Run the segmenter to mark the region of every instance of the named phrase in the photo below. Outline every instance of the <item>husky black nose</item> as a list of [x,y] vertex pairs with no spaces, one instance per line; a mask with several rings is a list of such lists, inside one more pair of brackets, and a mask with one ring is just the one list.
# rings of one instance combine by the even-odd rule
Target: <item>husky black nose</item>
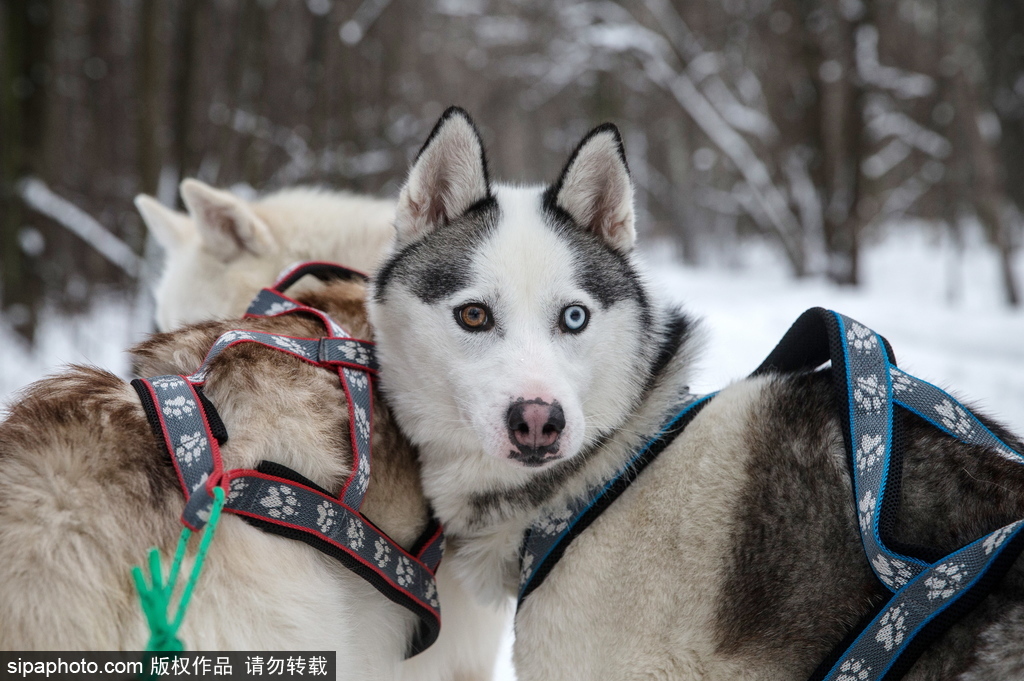
[[564,413],[558,401],[551,403],[538,398],[530,400],[520,400],[512,404],[507,413],[507,423],[510,442],[517,448],[510,453],[513,458],[527,465],[538,465],[551,458],[558,452],[558,440],[565,425]]

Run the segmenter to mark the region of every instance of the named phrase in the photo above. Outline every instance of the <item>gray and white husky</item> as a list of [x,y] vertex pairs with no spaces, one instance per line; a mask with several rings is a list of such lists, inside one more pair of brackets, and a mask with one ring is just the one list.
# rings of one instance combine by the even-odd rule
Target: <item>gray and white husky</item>
[[[619,134],[611,124],[595,128],[576,148],[556,182],[548,186],[510,186],[490,182],[480,137],[466,113],[453,107],[443,115],[412,167],[397,204],[397,243],[376,274],[370,307],[382,368],[382,386],[400,426],[420,449],[425,492],[446,528],[455,566],[481,596],[498,600],[518,587],[520,546],[526,529],[620,467],[661,425],[686,388],[701,334],[694,319],[657,304],[635,261],[633,191]],[[541,585],[523,603],[516,618],[515,664],[519,679],[805,679],[853,626],[885,597],[862,552],[840,424],[827,371],[791,375],[771,374],[736,382],[718,395],[612,505],[575,539]],[[895,536],[901,541],[951,550],[1024,514],[1024,468],[943,437],[922,422],[907,417],[903,492]],[[907,679],[1024,679],[1024,575],[1018,562],[987,600],[921,656]],[[994,424],[993,431],[1018,450],[1022,443]]]

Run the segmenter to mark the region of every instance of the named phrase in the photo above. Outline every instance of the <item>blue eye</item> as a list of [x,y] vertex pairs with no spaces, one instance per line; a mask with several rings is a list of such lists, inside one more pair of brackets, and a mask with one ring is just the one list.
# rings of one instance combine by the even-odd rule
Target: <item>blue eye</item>
[[588,309],[581,305],[570,305],[563,309],[560,320],[560,327],[564,332],[573,333],[577,333],[581,331],[586,327],[589,317]]

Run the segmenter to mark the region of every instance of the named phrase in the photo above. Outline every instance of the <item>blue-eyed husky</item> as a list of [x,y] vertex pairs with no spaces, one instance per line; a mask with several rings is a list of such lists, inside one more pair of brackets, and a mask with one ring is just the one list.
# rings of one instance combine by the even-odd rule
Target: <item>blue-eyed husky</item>
[[[396,207],[397,244],[376,274],[370,307],[382,368],[382,386],[400,425],[421,451],[425,491],[449,534],[449,559],[482,596],[498,599],[519,588],[524,531],[538,523],[563,521],[554,511],[622,466],[658,429],[687,392],[688,375],[701,336],[698,325],[680,311],[657,306],[634,260],[633,193],[620,137],[613,125],[599,126],[583,139],[552,186],[518,187],[491,183],[479,136],[466,113],[453,107],[443,115],[413,165]],[[540,585],[521,603],[516,622],[515,662],[519,679],[806,679],[852,629],[887,599],[861,548],[847,456],[828,370],[785,375],[769,373],[733,384],[718,394],[623,494],[571,543]],[[898,421],[906,446],[901,504],[892,534],[903,546],[926,545],[948,552],[1024,515],[1024,467],[939,434],[919,419],[905,414]],[[1018,564],[987,599],[921,656],[907,679],[1024,679],[1024,580]],[[869,678],[867,664],[844,667],[837,679],[856,681]],[[1022,443],[993,424],[991,429],[1019,452]],[[888,630],[901,638],[902,619]]]

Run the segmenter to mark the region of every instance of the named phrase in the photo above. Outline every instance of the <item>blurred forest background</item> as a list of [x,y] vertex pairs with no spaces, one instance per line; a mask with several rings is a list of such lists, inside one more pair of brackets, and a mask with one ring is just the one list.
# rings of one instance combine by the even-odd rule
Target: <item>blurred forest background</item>
[[1024,238],[1024,1],[1007,0],[161,0],[3,0],[0,18],[0,310],[29,342],[43,307],[82,310],[98,288],[144,295],[145,230],[130,200],[143,191],[175,205],[179,180],[192,175],[212,184],[266,191],[301,182],[387,195],[396,193],[411,158],[441,111],[452,102],[467,108],[481,125],[495,177],[511,180],[553,179],[569,150],[591,126],[609,119],[621,126],[636,187],[643,239],[669,239],[681,259],[695,265],[726,257],[740,240],[758,238],[770,243],[794,276],[823,275],[840,284],[858,284],[860,248],[893,224],[912,217],[929,221],[936,233],[954,239],[978,225],[999,257],[1005,302],[1020,305],[1024,273],[1013,271],[1013,258]]

